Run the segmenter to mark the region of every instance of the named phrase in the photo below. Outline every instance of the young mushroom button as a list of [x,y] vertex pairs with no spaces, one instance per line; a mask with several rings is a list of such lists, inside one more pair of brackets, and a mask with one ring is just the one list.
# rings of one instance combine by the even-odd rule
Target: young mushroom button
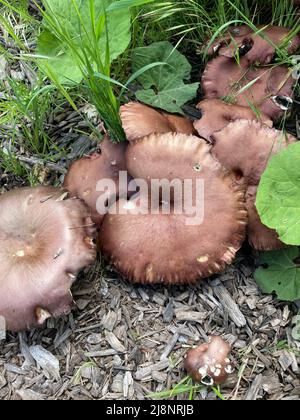
[[230,356],[231,346],[220,337],[216,336],[212,336],[207,344],[202,344],[196,348],[189,350],[185,356],[184,365],[185,369],[195,382],[201,383],[207,386],[219,385],[225,382],[229,376],[234,372],[234,367],[229,358]]
[[33,327],[42,325],[46,319],[63,315],[69,312],[73,301],[70,289],[80,270],[92,263],[96,256],[95,240],[95,229],[91,219],[89,210],[82,201],[75,199],[68,199],[65,191],[49,187],[38,187],[13,190],[0,196],[0,238],[1,242],[0,255],[0,316],[5,320],[6,328],[13,331],[20,331]]
[[[99,236],[99,246],[102,251],[128,279],[137,283],[188,284],[222,271],[226,265],[232,262],[243,241],[247,222],[247,213],[245,209],[243,187],[237,186],[232,175],[225,170],[211,155],[211,147],[203,140],[196,137],[179,134],[168,133],[159,135],[152,135],[129,145],[126,155],[127,167],[134,178],[145,181],[146,186],[151,187],[151,192],[142,188],[139,196],[130,201],[120,200],[116,205],[121,211],[106,215]],[[167,194],[163,186],[166,181],[174,187],[173,194]],[[184,197],[175,193],[186,191]],[[186,184],[187,179],[191,184]]]

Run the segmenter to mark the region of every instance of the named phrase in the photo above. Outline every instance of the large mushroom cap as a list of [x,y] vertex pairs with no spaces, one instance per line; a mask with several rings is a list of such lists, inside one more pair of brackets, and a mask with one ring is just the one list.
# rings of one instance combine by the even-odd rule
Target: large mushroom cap
[[294,94],[293,89],[295,82],[287,67],[282,66],[278,66],[270,68],[266,67],[257,68],[249,67],[244,56],[240,61],[240,65],[237,64],[235,60],[220,56],[210,61],[207,66],[203,75],[202,84],[205,98],[209,99],[226,97],[232,101],[237,105],[256,108],[264,113],[273,120],[278,120],[284,113],[287,109],[277,102],[277,97],[282,97],[292,99]]
[[184,363],[184,367],[189,374],[195,381],[203,384],[212,386],[221,384],[233,373],[234,368],[229,358],[231,350],[231,346],[220,337],[218,336],[212,336],[207,344],[202,344],[196,348],[189,350],[186,355]]
[[235,172],[241,183],[245,184],[248,188],[247,195],[247,206],[249,217],[248,235],[251,245],[258,250],[264,250],[279,249],[284,246],[279,240],[275,232],[261,224],[255,205],[256,193],[257,186],[271,156],[272,156],[290,144],[296,141],[294,137],[277,130],[269,128],[255,121],[239,120],[230,124],[222,130],[214,133],[212,137],[213,145],[213,155],[227,168]]
[[157,134],[161,133],[176,132],[188,134],[194,134],[194,129],[191,121],[186,118],[179,116],[160,112],[148,106],[138,103],[131,102],[120,107],[120,115],[123,127],[127,138],[130,142],[138,140],[155,133]]
[[238,53],[242,56],[246,57],[248,64],[269,64],[273,59],[276,52],[276,48],[282,45],[286,48],[288,54],[292,54],[297,51],[300,45],[300,38],[297,34],[289,40],[291,30],[287,28],[276,26],[262,27],[264,26],[258,26],[255,32],[245,25],[239,27],[231,28],[225,36],[217,40],[212,46],[209,51],[210,55],[213,52],[218,52],[219,55],[231,58],[235,57]]
[[55,317],[69,312],[72,301],[70,289],[79,271],[86,266],[92,263],[96,255],[94,242],[95,231],[88,209],[82,201],[75,199],[66,199],[67,194],[63,191],[50,187],[38,187],[15,190],[0,196],[0,236],[1,240],[0,257],[0,316],[5,318],[7,330],[20,331],[35,326],[39,326],[49,317]]
[[[162,135],[153,135],[129,146],[127,156],[127,162],[136,179],[145,179],[150,185],[152,180],[160,180],[179,181],[179,186],[184,184],[184,180],[191,180],[193,184],[192,191],[198,179],[200,183],[201,196],[197,200],[201,213],[200,220],[193,224],[194,215],[188,214],[192,207],[186,205],[183,211],[179,208],[182,201],[169,198],[170,211],[164,214],[165,205],[169,203],[164,201],[149,211],[150,204],[145,205],[146,210],[145,214],[136,214],[137,202],[120,201],[118,205],[121,210],[127,209],[126,214],[108,214],[105,218],[99,236],[99,245],[103,253],[108,256],[120,271],[134,283],[153,283],[178,284],[191,283],[220,271],[233,260],[243,241],[247,216],[244,205],[244,190],[236,185],[231,174],[227,173],[210,154],[210,145],[196,137],[170,133]],[[147,199],[148,195],[141,191],[140,201]],[[195,203],[195,196],[190,194],[191,202]],[[154,190],[151,190],[151,199]]]
[[239,119],[254,120],[258,120],[270,127],[272,127],[273,123],[268,116],[263,113],[256,114],[251,108],[227,103],[218,99],[209,99],[201,101],[196,107],[201,110],[202,118],[194,122],[194,126],[200,136],[209,141],[211,136],[214,132],[219,131],[226,127],[229,123]]
[[99,181],[106,179],[111,180],[114,184],[114,188],[106,193],[108,202],[115,200],[124,192],[119,190],[119,175],[120,171],[126,171],[125,160],[125,154],[127,143],[112,143],[108,137],[105,137],[100,146],[101,151],[82,158],[72,164],[64,180],[64,186],[69,192],[72,197],[76,197],[85,201],[91,211],[93,221],[100,226],[105,215],[98,212],[96,204],[98,199],[104,193],[101,191],[97,191],[97,185]]

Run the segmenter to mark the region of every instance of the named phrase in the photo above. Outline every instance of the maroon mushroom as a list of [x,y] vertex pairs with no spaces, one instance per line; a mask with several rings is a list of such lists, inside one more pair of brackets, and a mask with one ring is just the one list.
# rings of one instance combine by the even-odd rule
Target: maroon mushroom
[[[135,178],[145,182],[138,196],[129,201],[121,200],[117,203],[114,210],[105,217],[99,235],[99,248],[112,262],[122,274],[135,283],[188,284],[221,271],[233,260],[244,239],[245,228],[247,223],[247,213],[244,206],[244,188],[237,186],[232,175],[226,171],[222,167],[211,155],[211,147],[202,139],[182,134],[167,133],[159,135],[152,135],[128,146],[126,160],[128,169]],[[180,190],[188,191],[183,206],[183,196],[174,194],[164,194],[163,187],[154,188],[153,182],[159,181]],[[200,198],[195,195],[195,188],[200,184]],[[199,208],[199,214],[194,214],[196,201]],[[186,180],[192,181],[185,190]],[[155,202],[154,195],[158,198]]]
[[201,101],[196,107],[201,110],[202,118],[194,122],[194,126],[199,135],[209,141],[213,133],[226,127],[229,123],[239,119],[255,120],[259,120],[271,128],[273,124],[269,117],[262,113],[255,113],[251,108],[227,103],[218,99],[209,99]]
[[[113,143],[107,136],[100,144],[100,151],[91,155],[83,157],[79,160],[74,162],[69,169],[64,181],[64,188],[68,190],[71,196],[79,198],[85,201],[88,206],[91,210],[92,218],[96,225],[100,226],[105,215],[101,213],[97,210],[97,201],[103,193],[107,199],[107,203],[113,204],[118,198],[127,192],[126,186],[120,192],[119,185],[119,176],[121,171],[126,171],[125,158],[125,154],[127,143]],[[107,191],[97,191],[97,186],[98,182],[107,178],[113,183],[113,187]]]
[[294,87],[295,81],[288,68],[283,66],[263,67],[249,67],[246,58],[242,57],[238,65],[236,60],[221,56],[209,61],[202,78],[202,83],[205,99],[224,98],[237,105],[255,108],[268,116],[275,121],[281,118],[288,109],[288,105],[292,104],[292,99],[294,95]]
[[213,43],[209,50],[209,54],[216,53],[219,55],[230,58],[235,58],[238,54],[243,57],[244,57],[248,64],[269,64],[275,56],[277,47],[285,47],[289,55],[295,53],[300,46],[300,39],[299,35],[295,35],[290,39],[292,31],[288,28],[276,26],[266,26],[258,25],[256,32],[246,25],[241,25],[243,26],[230,28],[228,33]]
[[185,357],[184,364],[185,369],[194,381],[209,386],[219,385],[225,382],[234,371],[234,366],[230,360],[231,346],[220,337],[218,336],[211,336],[208,343],[201,344],[201,345],[188,351]]
[[95,237],[95,229],[91,219],[89,210],[81,200],[75,199],[68,199],[65,191],[49,187],[38,187],[13,190],[0,196],[0,236],[1,240],[0,259],[0,317],[4,318],[7,330],[20,331],[36,326],[40,326],[49,318],[67,314],[70,310],[73,301],[70,289],[80,270],[92,263],[96,256]]
[[276,233],[261,224],[255,205],[256,191],[262,175],[266,168],[268,162],[271,157],[290,144],[296,141],[294,137],[276,129],[270,129],[257,121],[239,120],[228,124],[223,130],[216,132],[212,135],[213,151],[213,155],[228,169],[235,173],[237,182],[246,186],[247,190],[246,197],[246,203],[249,217],[248,228],[248,236],[250,244],[256,249],[265,251],[282,248],[284,245],[280,242]]
[[187,134],[194,134],[193,123],[186,118],[179,116],[162,112],[143,104],[131,102],[120,107],[120,115],[125,133],[127,138],[130,142],[141,139],[151,134],[157,134],[162,133],[175,132]]

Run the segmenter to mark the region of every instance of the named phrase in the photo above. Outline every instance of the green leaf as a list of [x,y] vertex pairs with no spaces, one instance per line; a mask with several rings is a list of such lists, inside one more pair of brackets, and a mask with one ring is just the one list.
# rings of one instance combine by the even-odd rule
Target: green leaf
[[261,179],[258,191],[256,205],[262,222],[268,227],[276,230],[281,240],[285,243],[291,245],[300,245],[300,142],[291,145],[271,159],[267,168]]
[[[107,12],[107,8],[112,4],[113,0],[92,1],[82,0],[43,0],[46,10],[44,14],[44,30],[40,36],[38,42],[37,54],[47,57],[47,62],[61,83],[80,82],[83,76],[82,72],[80,58],[88,59],[93,68],[98,69],[105,65],[107,56],[111,62],[124,52],[130,42],[131,36],[130,32],[131,18],[129,9],[114,10]],[[45,70],[42,59],[39,66]]]
[[295,301],[300,299],[300,276],[299,251],[298,247],[291,247],[284,250],[267,252],[262,254],[260,262],[262,266],[255,272],[254,277],[264,293],[271,293],[275,292],[280,300],[291,301]]
[[138,79],[144,90],[140,90],[136,94],[137,99],[149,105],[160,108],[169,112],[182,113],[181,106],[195,97],[199,86],[198,82],[190,85],[183,82],[190,80],[191,66],[185,57],[174,48],[170,42],[159,42],[146,47],[138,48],[134,50],[133,59],[133,71],[136,72],[140,69],[154,62],[163,62],[167,64],[158,68],[153,68],[139,76]]
[[199,86],[198,83],[186,85],[180,80],[178,80],[175,87],[170,86],[157,93],[152,89],[138,91],[136,94],[138,100],[154,107],[159,108],[171,113],[178,113],[183,114],[181,107],[183,105],[190,100],[194,98]]
[[122,10],[120,9],[135,7],[151,3],[152,3],[156,0],[117,0],[119,1],[115,1],[107,8],[107,12],[117,10]]

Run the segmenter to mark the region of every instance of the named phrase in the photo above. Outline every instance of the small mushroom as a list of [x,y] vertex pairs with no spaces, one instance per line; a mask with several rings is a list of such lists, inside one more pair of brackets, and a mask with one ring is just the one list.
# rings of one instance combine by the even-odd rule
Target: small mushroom
[[211,136],[214,132],[219,131],[228,125],[229,123],[239,119],[254,120],[259,120],[271,128],[273,123],[268,116],[262,113],[256,114],[251,108],[227,103],[218,99],[209,99],[201,101],[196,107],[201,110],[202,118],[194,122],[194,126],[199,135],[209,141]]
[[[128,146],[126,159],[129,171],[137,179],[146,181],[146,185],[152,186],[152,181],[176,182],[180,190],[185,184],[185,180],[194,181],[187,197],[190,201],[183,206],[182,199],[177,199],[172,195],[160,199],[153,205],[154,188],[141,191],[139,196],[129,201],[121,200],[116,204],[120,211],[110,213],[105,217],[99,235],[99,248],[124,275],[134,283],[162,283],[167,285],[195,283],[199,279],[204,278],[221,271],[232,262],[243,241],[247,220],[247,213],[244,206],[244,188],[237,186],[232,175],[226,171],[222,167],[211,155],[211,147],[203,140],[196,137],[179,134],[168,133],[159,135],[152,135]],[[201,196],[196,198],[194,188],[196,181],[200,181]],[[195,217],[195,200],[199,207],[199,222]]]
[[[254,31],[245,25],[244,26],[231,28],[226,35],[215,42],[209,50],[210,54],[217,52],[219,55],[230,58],[235,58],[238,54],[247,60],[248,65],[255,64],[269,64],[273,59],[276,53],[276,48],[284,44],[286,39],[288,39],[292,31],[288,28],[276,26],[258,26],[256,31]],[[292,39],[286,42],[286,49],[288,54],[292,54],[296,52],[300,45],[300,39],[299,35],[294,35]]]
[[246,203],[249,217],[248,226],[248,236],[250,244],[257,250],[266,250],[279,249],[284,246],[278,239],[277,233],[273,231],[261,224],[255,205],[257,187],[271,157],[290,144],[296,141],[294,137],[276,129],[271,129],[256,121],[239,120],[229,124],[222,130],[213,134],[211,138],[213,145],[213,155],[228,169],[235,173],[237,182],[246,186],[247,190],[246,197]]
[[207,386],[219,385],[225,382],[230,375],[234,372],[234,367],[230,360],[231,346],[220,337],[218,336],[212,336],[207,344],[202,344],[198,347],[188,351],[185,357],[184,364],[185,369],[195,382],[201,383]]
[[112,203],[121,195],[126,191],[119,191],[119,177],[120,171],[126,171],[125,158],[125,154],[127,143],[113,143],[107,136],[100,144],[100,151],[91,155],[82,158],[74,162],[70,167],[64,181],[64,188],[69,191],[71,197],[76,197],[85,201],[91,211],[93,221],[99,228],[105,215],[98,212],[96,204],[98,199],[104,192],[97,191],[97,185],[99,181],[107,179],[114,183],[114,188],[106,193],[107,203]]
[[[294,92],[294,87],[295,81],[287,68],[283,66],[265,67],[256,68],[251,66],[249,67],[246,58],[242,57],[239,64],[234,60],[226,57],[221,56],[209,61],[202,78],[202,83],[205,99],[226,98],[237,105],[255,108],[261,111],[275,121],[281,118],[288,109],[287,104],[291,105]],[[282,105],[280,98],[285,98],[285,106]]]
[[20,331],[33,327],[42,325],[46,319],[66,314],[70,311],[73,301],[70,289],[76,278],[79,271],[93,262],[96,256],[95,237],[95,229],[91,219],[89,210],[81,200],[75,199],[68,199],[65,191],[49,187],[38,187],[13,190],[0,196],[0,236],[1,240],[0,259],[0,316],[5,319],[7,330]]
[[187,134],[194,134],[194,129],[191,121],[183,117],[162,112],[148,106],[138,103],[131,102],[120,107],[120,115],[123,127],[127,138],[130,142],[141,139],[151,134],[157,134],[162,133],[175,132]]

